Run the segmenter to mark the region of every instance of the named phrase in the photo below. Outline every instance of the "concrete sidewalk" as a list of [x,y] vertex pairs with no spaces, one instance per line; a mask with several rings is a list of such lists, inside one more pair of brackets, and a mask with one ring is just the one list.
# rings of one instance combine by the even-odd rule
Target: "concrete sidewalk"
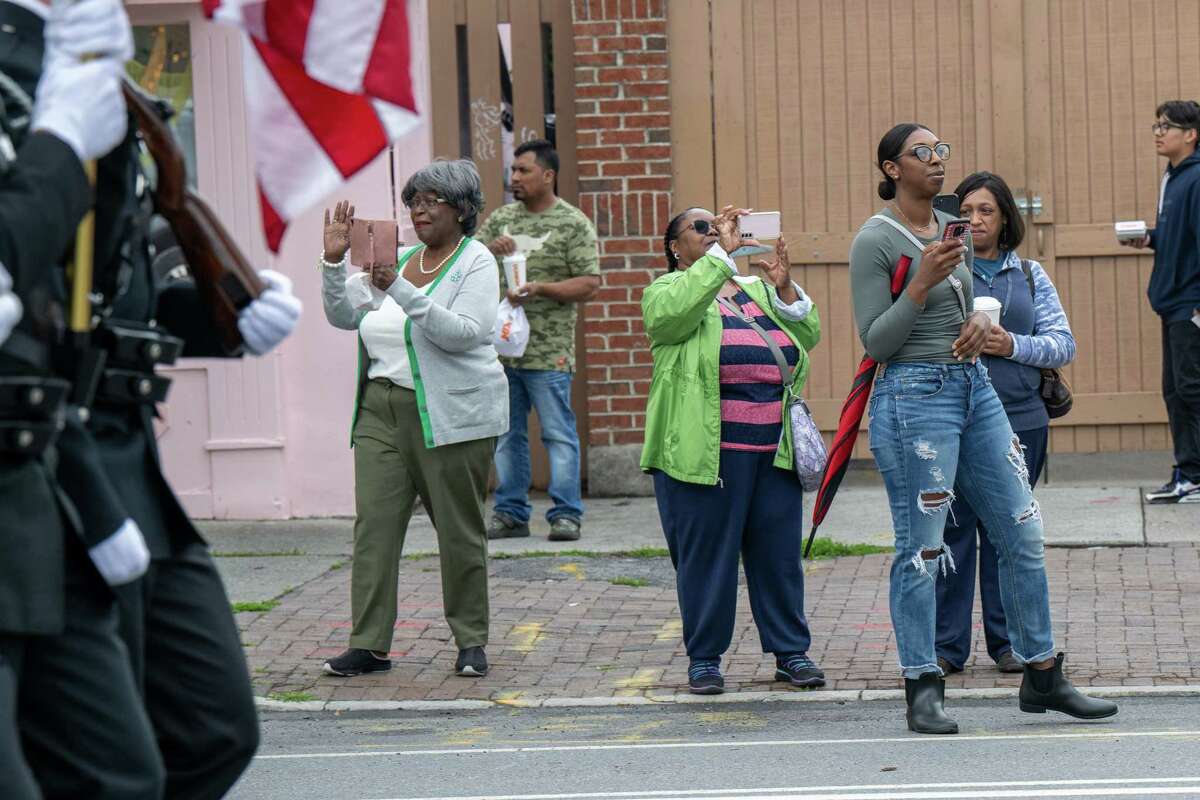
[[[572,700],[590,697],[650,697],[685,690],[686,668],[670,563],[666,558],[590,557],[570,552],[607,553],[665,547],[653,498],[589,499],[583,540],[571,544],[546,541],[545,498],[538,500],[533,537],[494,542],[491,570],[492,640],[487,650],[494,670],[483,680],[459,679],[451,674],[456,651],[442,616],[437,558],[413,557],[436,552],[435,535],[426,517],[414,518],[401,567],[400,606],[391,672],[345,680],[322,676],[320,662],[345,648],[349,635],[350,519],[203,524],[234,603],[257,603],[238,617],[257,694],[300,700],[486,700],[506,702]],[[1200,684],[1200,506],[1142,506],[1141,490],[1166,476],[1162,454],[1093,459],[1052,458],[1049,483],[1037,491],[1045,520],[1057,642],[1070,654],[1070,673],[1079,683],[1099,686]],[[812,654],[827,672],[830,689],[868,690],[897,688],[896,657],[887,606],[888,555],[866,555],[807,565],[806,602],[814,639]],[[840,542],[891,546],[886,494],[873,471],[852,471],[819,534]],[[771,682],[773,662],[761,653],[743,587],[736,630],[726,667],[731,693],[784,688]],[[948,682],[951,687],[1009,687],[1017,681],[993,670],[977,630],[976,661]]]

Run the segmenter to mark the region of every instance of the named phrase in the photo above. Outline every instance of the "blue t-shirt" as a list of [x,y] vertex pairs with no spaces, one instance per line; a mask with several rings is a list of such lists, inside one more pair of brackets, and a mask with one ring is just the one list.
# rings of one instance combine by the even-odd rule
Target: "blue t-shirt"
[[996,259],[986,259],[976,255],[974,259],[974,273],[981,277],[990,285],[994,282],[996,276],[1004,265],[1007,259],[1007,252],[1001,251]]

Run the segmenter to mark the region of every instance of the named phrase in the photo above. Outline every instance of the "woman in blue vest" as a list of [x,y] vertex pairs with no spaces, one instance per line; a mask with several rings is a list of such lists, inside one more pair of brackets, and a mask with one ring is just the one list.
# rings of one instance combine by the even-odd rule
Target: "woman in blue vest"
[[[1054,285],[1038,261],[1020,259],[1016,252],[1025,230],[1010,189],[1001,177],[985,171],[968,175],[954,190],[961,200],[960,217],[970,219],[974,252],[973,281],[975,298],[992,297],[1001,302],[1000,323],[992,327],[982,357],[1013,430],[1021,442],[1030,485],[1036,484],[1043,467],[1047,449],[1049,417],[1039,391],[1041,368],[1061,368],[1072,361],[1077,347]],[[978,552],[981,604],[987,651],[1001,672],[1022,673],[1022,663],[1013,655],[1000,595],[997,553],[975,511],[962,498],[955,501],[943,536],[958,569],[937,583],[937,620],[936,651],[943,674],[963,671],[971,646],[976,556]]]

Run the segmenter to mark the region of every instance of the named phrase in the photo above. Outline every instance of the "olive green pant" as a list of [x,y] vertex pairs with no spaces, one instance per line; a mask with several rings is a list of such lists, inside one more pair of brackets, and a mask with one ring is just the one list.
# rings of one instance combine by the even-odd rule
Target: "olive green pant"
[[351,593],[353,624],[349,646],[387,652],[390,648],[396,621],[399,560],[415,501],[419,496],[435,528],[438,541],[445,618],[460,649],[485,645],[488,639],[487,541],[484,505],[494,447],[494,437],[429,448],[425,447],[415,392],[382,380],[371,380],[365,386],[353,435],[355,454],[356,506]]

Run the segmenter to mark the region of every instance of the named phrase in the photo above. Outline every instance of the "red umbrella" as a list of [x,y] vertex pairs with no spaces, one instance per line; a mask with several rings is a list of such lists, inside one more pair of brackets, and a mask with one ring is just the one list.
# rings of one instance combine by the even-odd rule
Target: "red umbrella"
[[[839,422],[828,457],[814,505],[812,527],[803,555],[808,558],[816,534],[831,505],[846,471],[859,431],[860,424],[871,392],[877,364],[869,355],[864,354],[854,378],[850,392],[840,413]],[[901,256],[892,277],[891,290],[894,302],[899,298],[912,260],[909,256]]]

